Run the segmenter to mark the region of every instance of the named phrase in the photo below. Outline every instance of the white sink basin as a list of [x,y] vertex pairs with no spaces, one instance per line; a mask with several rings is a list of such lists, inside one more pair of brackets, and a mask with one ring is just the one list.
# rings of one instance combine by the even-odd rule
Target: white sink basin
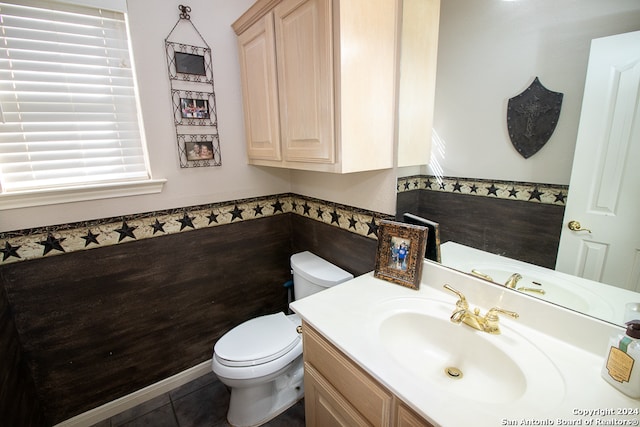
[[449,319],[455,307],[449,303],[418,298],[397,298],[376,306],[371,332],[396,365],[407,371],[407,378],[424,383],[424,387],[436,387],[441,392],[478,404],[515,409],[522,404],[545,411],[557,405],[562,401],[565,391],[564,381],[555,366],[546,355],[524,337],[501,323],[502,334],[494,335],[476,330],[466,325],[452,323]]

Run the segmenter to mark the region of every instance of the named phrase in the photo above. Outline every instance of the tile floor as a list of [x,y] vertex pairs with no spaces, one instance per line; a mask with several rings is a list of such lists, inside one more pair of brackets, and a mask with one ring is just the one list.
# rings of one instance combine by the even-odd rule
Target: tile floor
[[[143,426],[156,427],[227,427],[226,415],[229,399],[229,393],[225,385],[218,381],[214,374],[210,373],[180,387],[95,425],[92,427],[139,427]],[[301,427],[305,426],[304,409],[304,401],[302,400],[285,412],[264,426],[271,427]]]

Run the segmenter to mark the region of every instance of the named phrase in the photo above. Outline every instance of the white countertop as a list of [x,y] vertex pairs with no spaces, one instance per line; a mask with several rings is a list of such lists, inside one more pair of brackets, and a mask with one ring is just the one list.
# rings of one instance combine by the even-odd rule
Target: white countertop
[[[302,318],[407,404],[435,425],[456,427],[463,426],[537,425],[638,425],[640,421],[640,400],[629,398],[604,381],[600,375],[609,336],[621,332],[622,328],[507,290],[430,262],[424,262],[422,286],[417,291],[375,278],[369,273],[291,304],[291,308]],[[514,320],[501,316],[500,322],[505,334],[496,337],[508,336],[510,328],[517,331],[547,355],[564,381],[564,397],[542,407],[535,402],[512,404],[479,403],[444,395],[435,387],[418,380],[399,363],[390,363],[391,357],[374,338],[376,312],[385,301],[404,297],[432,299],[455,304],[457,297],[441,289],[446,282],[465,294],[471,308],[479,307],[482,313],[494,306],[519,312],[521,318]],[[627,424],[605,424],[620,421]],[[452,325],[452,327],[468,327],[465,325]]]

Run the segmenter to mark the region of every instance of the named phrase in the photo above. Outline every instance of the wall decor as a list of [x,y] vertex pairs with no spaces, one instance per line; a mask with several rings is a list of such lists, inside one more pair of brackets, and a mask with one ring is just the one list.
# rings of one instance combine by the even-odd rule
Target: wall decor
[[[165,40],[165,45],[170,85],[179,161],[180,167],[184,168],[216,166],[221,166],[221,153],[217,119],[211,51],[205,40],[190,19],[191,7],[179,5],[180,14],[178,20]],[[203,46],[198,46],[171,39],[173,33],[180,24],[190,25],[188,29],[193,31],[202,42]]]
[[418,289],[420,282],[428,232],[428,228],[419,226],[390,221],[381,221],[378,230],[378,246],[375,263],[374,277],[414,289]]
[[214,109],[215,101],[212,93],[199,92],[179,90],[172,90],[172,96],[174,107],[174,123],[177,125],[202,126],[215,126],[215,121],[216,113]]
[[515,149],[526,159],[537,153],[549,140],[555,129],[559,119],[563,97],[563,93],[550,91],[542,85],[537,76],[529,87],[519,94],[509,99],[507,111],[507,125],[510,138]]
[[221,160],[218,135],[188,134],[178,134],[178,141],[180,160],[181,164],[186,164],[190,163],[192,167],[219,165],[221,164]]

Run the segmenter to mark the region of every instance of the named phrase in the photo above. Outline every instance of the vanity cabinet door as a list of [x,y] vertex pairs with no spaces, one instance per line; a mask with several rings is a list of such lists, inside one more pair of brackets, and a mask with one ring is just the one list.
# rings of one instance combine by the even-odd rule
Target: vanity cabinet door
[[357,412],[331,384],[325,379],[309,364],[305,362],[305,371],[304,375],[305,389],[305,421],[307,427],[329,427],[336,426],[345,427],[370,426],[371,424]]
[[303,322],[303,343],[305,399],[305,414],[307,427],[344,426],[363,426],[434,427],[402,402],[402,401],[374,379],[352,360],[345,355],[305,322]]
[[[337,408],[351,407],[359,416],[365,420],[367,425],[380,426],[389,426],[391,421],[391,412],[393,401],[392,394],[378,383],[308,325],[303,324],[303,352],[305,363],[305,368],[311,368],[305,374],[305,394],[308,378],[312,385],[319,383],[318,378],[322,379],[321,384],[331,385],[320,387],[324,392],[325,402],[335,402],[339,399],[327,400],[334,395],[327,391],[333,389],[344,403],[344,405],[333,405]],[[307,406],[308,411],[313,414],[315,410]],[[306,405],[312,405],[315,401],[311,400]]]
[[396,408],[396,421],[394,425],[397,427],[435,427],[426,421],[412,410],[408,407],[402,403],[398,401]]
[[275,51],[275,41],[273,21],[273,13],[269,12],[238,36],[239,54],[243,100],[243,106],[246,136],[247,152],[249,159],[256,159],[281,161],[280,129],[279,119],[276,64]]

